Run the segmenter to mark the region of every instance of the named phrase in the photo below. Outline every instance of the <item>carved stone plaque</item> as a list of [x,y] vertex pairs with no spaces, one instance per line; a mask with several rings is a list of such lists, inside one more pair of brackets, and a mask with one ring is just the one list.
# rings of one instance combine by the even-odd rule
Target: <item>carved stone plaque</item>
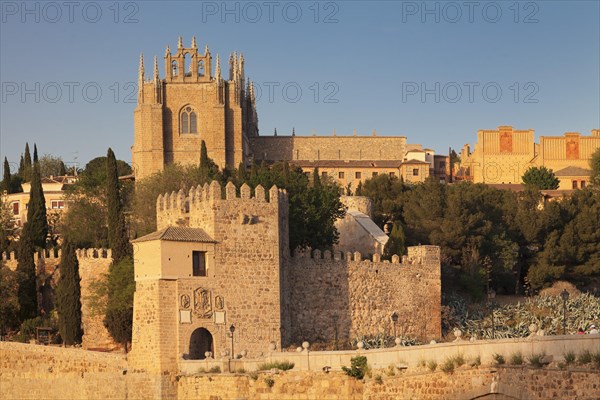
[[223,296],[216,296],[215,299],[215,309],[220,311],[224,309],[224,300]]
[[190,305],[190,296],[186,294],[185,294],[180,297],[180,304],[181,308],[185,309],[189,309]]
[[194,289],[194,315],[200,318],[212,318],[212,313],[211,294],[209,290],[201,288]]

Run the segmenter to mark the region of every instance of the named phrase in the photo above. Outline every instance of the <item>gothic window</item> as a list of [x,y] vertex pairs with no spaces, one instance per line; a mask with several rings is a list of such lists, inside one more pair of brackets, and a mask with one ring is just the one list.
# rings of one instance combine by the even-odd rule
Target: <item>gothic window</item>
[[172,64],[172,76],[174,77],[178,76],[178,63],[177,61],[173,61]]
[[193,134],[197,133],[197,115],[190,106],[186,106],[181,113],[181,134]]
[[198,63],[198,75],[200,76],[204,76],[205,73],[204,68],[204,61],[202,60],[201,59]]

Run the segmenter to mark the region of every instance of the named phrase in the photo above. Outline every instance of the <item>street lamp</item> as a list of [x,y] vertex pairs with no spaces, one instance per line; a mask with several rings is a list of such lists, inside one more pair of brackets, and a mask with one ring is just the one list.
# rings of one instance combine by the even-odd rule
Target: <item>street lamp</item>
[[394,338],[396,338],[396,325],[399,317],[396,311],[394,311],[391,315],[390,317],[393,322],[394,334]]
[[235,358],[234,347],[234,334],[235,328],[233,324],[232,324],[229,329],[231,336],[231,357],[234,358]]
[[569,298],[569,293],[565,288],[561,293],[560,295],[563,301],[563,335],[566,335],[566,314],[567,310],[566,305],[567,301]]
[[488,294],[488,300],[490,304],[491,311],[492,327],[492,339],[495,339],[495,330],[494,311],[494,306],[493,302],[496,295],[496,293],[493,289],[489,289]]

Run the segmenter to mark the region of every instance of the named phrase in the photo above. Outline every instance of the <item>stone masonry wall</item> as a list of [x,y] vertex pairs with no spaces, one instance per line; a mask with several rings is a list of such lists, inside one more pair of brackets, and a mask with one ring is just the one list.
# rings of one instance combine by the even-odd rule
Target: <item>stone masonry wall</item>
[[267,137],[249,137],[250,147],[256,161],[266,160],[270,161],[295,160],[401,160],[407,150],[406,137],[402,136],[327,136],[287,136]]
[[396,328],[398,336],[403,335],[416,336],[423,340],[438,339],[441,335],[441,290],[439,248],[435,246],[409,247],[408,256],[401,259],[395,256],[391,262],[380,262],[377,254],[372,261],[362,260],[360,253],[334,254],[326,251],[323,258],[318,250],[314,252],[312,258],[302,254],[294,256],[287,271],[287,291],[289,300],[287,312],[290,318],[291,343],[323,341],[333,341],[337,334],[338,340],[352,339],[362,335],[393,334],[393,326],[390,316],[395,311],[399,316]]
[[[92,348],[112,349],[117,347],[103,324],[104,315],[92,312],[90,305],[91,285],[107,273],[112,260],[110,250],[100,249],[78,249],[77,253],[80,277],[82,310],[82,322],[84,333],[82,344],[84,348]],[[60,273],[58,266],[60,262],[60,250],[57,258],[52,252],[42,257],[35,255],[35,259],[38,266],[38,275],[49,283],[43,297],[45,302],[51,309],[54,296],[54,289],[59,279]],[[17,266],[17,262],[14,252],[9,254],[1,254],[4,262],[10,269],[15,270]]]

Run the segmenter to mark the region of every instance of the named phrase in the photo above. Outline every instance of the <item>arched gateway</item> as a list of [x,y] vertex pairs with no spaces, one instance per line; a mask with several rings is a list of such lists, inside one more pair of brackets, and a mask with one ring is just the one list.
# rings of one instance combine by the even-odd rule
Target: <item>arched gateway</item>
[[209,351],[214,354],[213,338],[211,334],[207,329],[203,328],[199,328],[194,330],[192,334],[190,339],[189,352],[189,359],[205,359],[205,352]]

